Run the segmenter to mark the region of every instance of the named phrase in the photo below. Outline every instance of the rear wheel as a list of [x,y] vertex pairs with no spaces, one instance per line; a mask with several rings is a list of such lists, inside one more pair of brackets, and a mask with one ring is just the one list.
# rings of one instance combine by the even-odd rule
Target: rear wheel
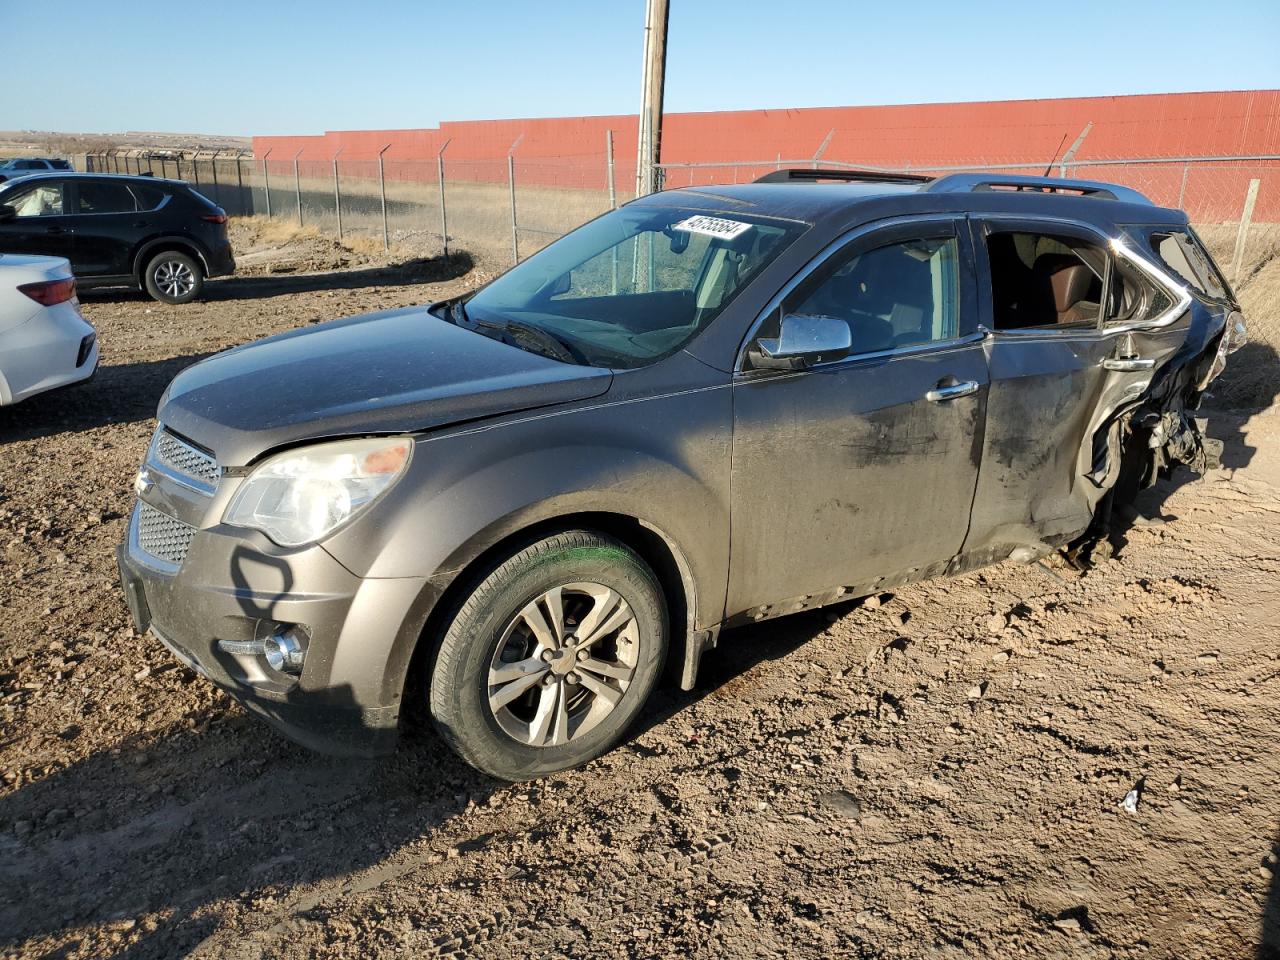
[[194,299],[202,292],[204,277],[200,265],[192,256],[176,251],[165,251],[150,259],[144,273],[144,283],[148,294],[158,301],[171,304],[184,304]]
[[602,754],[616,744],[641,709],[656,683],[667,649],[667,613],[659,583],[650,568],[624,544],[597,532],[575,531],[550,537],[524,548],[490,573],[464,602],[446,631],[430,677],[430,711],[444,739],[467,761],[485,773],[505,780],[522,780],[577,766]]

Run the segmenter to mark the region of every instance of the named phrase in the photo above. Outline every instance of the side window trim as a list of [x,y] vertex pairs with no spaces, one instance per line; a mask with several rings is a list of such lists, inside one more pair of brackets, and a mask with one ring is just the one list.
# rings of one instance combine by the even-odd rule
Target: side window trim
[[795,291],[826,266],[832,258],[840,256],[854,245],[870,240],[867,249],[924,236],[932,229],[955,238],[959,255],[959,334],[956,338],[853,355],[832,363],[838,364],[955,346],[984,336],[982,329],[965,331],[965,305],[974,306],[971,300],[974,274],[972,250],[966,227],[968,217],[962,213],[901,216],[865,223],[844,232],[816,254],[771,297],[753,320],[739,346],[734,366],[735,376],[746,373],[746,354],[765,322],[782,308]]
[[1192,302],[1192,297],[1185,285],[1180,283],[1166,271],[1135,250],[1123,240],[1117,238],[1111,241],[1112,253],[1145,275],[1147,280],[1160,288],[1170,299],[1170,305],[1155,317],[1131,322],[1122,322],[1105,325],[1103,329],[1106,334],[1126,333],[1135,331],[1160,329],[1170,325],[1183,315]]

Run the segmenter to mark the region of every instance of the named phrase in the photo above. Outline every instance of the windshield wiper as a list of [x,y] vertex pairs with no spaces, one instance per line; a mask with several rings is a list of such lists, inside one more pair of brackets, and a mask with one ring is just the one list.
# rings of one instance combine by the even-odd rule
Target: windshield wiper
[[500,322],[469,317],[460,303],[454,305],[459,314],[470,327],[479,331],[493,331],[505,335],[510,341],[523,341],[526,345],[538,348],[539,353],[564,362],[579,364],[585,362],[578,352],[564,340],[542,328],[516,320],[506,319]]
[[510,336],[536,342],[550,355],[555,359],[575,364],[584,362],[578,352],[565,340],[542,328],[518,321],[508,319],[500,328]]
[[449,307],[450,313],[455,325],[465,325],[477,331],[492,331],[506,335],[509,340],[524,341],[527,345],[539,347],[538,352],[560,361],[578,364],[587,362],[580,352],[563,339],[540,327],[510,318],[500,321],[491,321],[472,317],[467,313],[463,300],[458,300]]

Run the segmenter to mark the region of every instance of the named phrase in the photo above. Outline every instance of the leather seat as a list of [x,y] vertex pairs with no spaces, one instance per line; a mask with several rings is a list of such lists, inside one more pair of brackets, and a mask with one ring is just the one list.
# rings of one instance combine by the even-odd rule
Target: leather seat
[[1042,323],[1054,322],[1064,324],[1096,319],[1101,295],[1101,282],[1091,269],[1074,256],[1061,254],[1044,254],[1036,259],[1032,267],[1032,288],[1036,293],[1037,302],[1034,307],[1035,312],[1044,317]]

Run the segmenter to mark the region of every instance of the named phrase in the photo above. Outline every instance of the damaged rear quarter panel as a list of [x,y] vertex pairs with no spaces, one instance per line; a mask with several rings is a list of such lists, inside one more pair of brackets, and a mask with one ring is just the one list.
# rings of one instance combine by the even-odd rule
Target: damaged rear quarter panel
[[[1174,411],[1179,424],[1194,430],[1194,422],[1180,415],[1185,405],[1197,401],[1193,385],[1203,357],[1221,333],[1225,317],[1201,301],[1193,301],[1187,311],[1167,327],[1129,331],[1114,330],[1046,331],[1041,335],[993,334],[988,345],[991,380],[985,447],[965,554],[988,550],[998,555],[1021,546],[1058,545],[1086,532],[1101,500],[1120,478],[1120,445],[1136,442],[1130,419]],[[1153,370],[1115,372],[1102,366],[1106,357],[1130,355],[1156,360]],[[1137,435],[1137,442],[1145,443],[1148,433]]]

